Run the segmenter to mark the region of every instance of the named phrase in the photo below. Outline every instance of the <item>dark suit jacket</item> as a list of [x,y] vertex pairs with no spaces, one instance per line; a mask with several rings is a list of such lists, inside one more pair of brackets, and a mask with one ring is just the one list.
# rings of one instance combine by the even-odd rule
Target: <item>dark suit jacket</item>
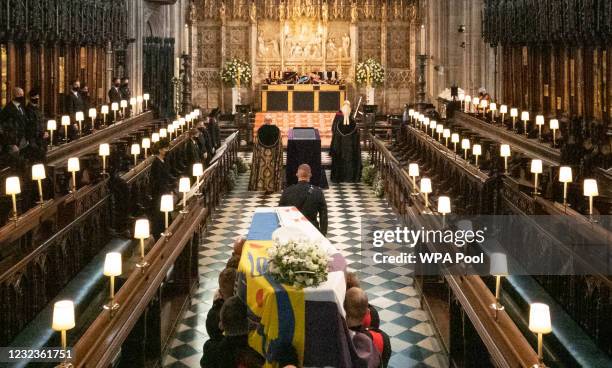
[[81,111],[85,114],[86,114],[84,101],[78,92],[75,96],[75,92],[70,91],[68,95],[67,94],[66,105],[66,112],[71,115],[74,119],[74,115],[77,111]]
[[18,108],[13,102],[9,102],[0,113],[0,126],[3,132],[2,137],[3,138],[1,143],[3,147],[4,152],[8,152],[8,147],[13,145],[19,147],[25,143],[25,134],[27,122],[27,119],[25,111],[25,107],[22,103]]
[[296,184],[290,186],[283,191],[279,204],[279,206],[294,206],[299,209],[306,218],[325,236],[327,232],[328,222],[327,207],[324,195],[320,188],[305,181],[301,181]]
[[108,95],[110,103],[117,102],[115,103],[119,103],[121,100],[121,93],[119,89],[120,88],[111,87],[108,92]]

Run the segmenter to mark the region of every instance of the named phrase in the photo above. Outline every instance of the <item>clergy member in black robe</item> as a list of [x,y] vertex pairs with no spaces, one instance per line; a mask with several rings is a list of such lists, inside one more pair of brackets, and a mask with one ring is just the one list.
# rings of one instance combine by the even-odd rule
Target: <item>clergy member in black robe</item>
[[362,163],[361,159],[360,136],[358,127],[351,115],[350,105],[347,100],[335,117],[332,126],[332,140],[330,146],[330,155],[332,159],[331,180],[334,182],[359,182],[361,178]]

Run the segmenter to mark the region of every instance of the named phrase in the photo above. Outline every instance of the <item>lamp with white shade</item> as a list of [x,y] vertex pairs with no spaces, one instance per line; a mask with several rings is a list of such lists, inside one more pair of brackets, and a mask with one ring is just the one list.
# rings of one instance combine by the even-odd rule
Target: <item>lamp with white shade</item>
[[103,116],[103,125],[106,125],[107,117],[108,112],[109,114],[109,106],[107,105],[102,105],[100,109],[100,111]]
[[154,143],[152,144],[159,142],[160,138],[160,134],[158,133],[153,133],[151,137],[151,143]]
[[46,175],[45,168],[43,164],[34,164],[31,169],[32,176],[32,180],[33,180],[37,181],[39,194],[39,201],[38,203],[42,205],[44,202],[44,198],[42,184],[42,180],[46,179]]
[[429,193],[432,193],[432,187],[431,180],[428,178],[422,178],[420,182],[420,192],[424,194],[425,204],[425,208],[423,212],[423,214],[432,214],[432,213],[429,209],[429,202],[428,197]]
[[516,119],[518,116],[518,109],[516,108],[511,108],[510,113],[511,118],[512,116],[512,130],[515,131],[516,131]]
[[146,159],[148,156],[148,150],[151,146],[151,139],[147,137],[146,137],[142,139],[141,146],[143,148],[144,152],[144,158]]
[[92,129],[95,129],[95,120],[97,116],[97,110],[94,108],[90,108],[88,111],[88,115],[91,119],[92,127]]
[[467,162],[468,159],[467,154],[468,151],[471,147],[470,141],[468,138],[464,138],[461,142],[461,147],[464,151],[464,158]]
[[410,163],[408,169],[408,174],[412,179],[412,184],[413,190],[411,194],[414,196],[418,195],[418,189],[416,183],[416,177],[419,177],[420,173],[419,172],[419,167],[417,163]]
[[12,202],[12,210],[13,208],[12,218],[13,222],[18,220],[18,213],[17,208],[16,195],[21,193],[20,181],[19,177],[15,176],[10,177],[6,178],[5,184],[6,186],[5,191],[6,195],[11,196]]
[[148,102],[150,99],[150,94],[148,93],[144,93],[143,98],[145,105],[145,110],[149,109],[148,108]]
[[84,113],[81,111],[77,111],[75,114],[75,120],[76,120],[78,124],[79,136],[83,135],[82,134],[82,123],[84,120]]
[[138,162],[138,157],[140,153],[141,149],[139,144],[137,143],[135,143],[131,145],[131,155],[135,156],[134,157],[134,166],[136,166]]
[[102,307],[106,310],[110,310],[112,318],[113,312],[119,308],[119,304],[115,302],[115,277],[120,276],[122,272],[122,257],[121,253],[117,252],[110,252],[106,254],[103,269],[103,275],[110,277],[110,285],[109,302]]
[[166,138],[168,135],[167,129],[165,128],[161,128],[159,131],[159,137],[162,138]]
[[125,119],[126,115],[125,111],[128,106],[128,101],[126,100],[121,100],[120,102],[120,106],[122,110],[122,118]]
[[542,115],[536,115],[536,120],[535,122],[538,128],[538,139],[541,140],[541,129],[545,122],[544,116]]
[[108,143],[101,143],[99,147],[99,154],[102,158],[102,174],[105,175],[106,173],[106,159],[110,154],[110,147]]
[[451,135],[450,129],[446,128],[443,131],[442,136],[445,140],[445,146],[448,147],[448,140]]
[[541,193],[538,190],[538,174],[539,174],[543,173],[542,160],[538,159],[532,159],[530,167],[530,172],[534,174],[534,190],[532,194],[535,196]]
[[502,117],[501,124],[503,125],[505,121],[505,114],[509,113],[508,112],[508,106],[503,104],[500,106],[499,113],[500,113]]
[[443,130],[444,132],[444,126],[441,124],[437,124],[436,127],[436,132],[438,135],[438,141],[441,141]]
[[408,114],[410,119],[410,123],[413,123],[413,119],[415,111],[413,110],[415,109],[409,109]]
[[454,145],[454,151],[456,154],[457,150],[457,143],[459,143],[460,139],[460,138],[458,133],[452,133],[451,137],[451,141]]
[[465,95],[465,93],[463,92],[459,92],[457,96],[457,98],[460,102],[460,110],[463,110],[463,106]]
[[450,197],[446,196],[442,196],[438,197],[438,203],[437,212],[441,214],[442,214],[442,227],[445,228],[446,226],[445,220],[445,216],[450,213],[451,213],[451,208]]
[[561,166],[559,170],[559,182],[563,183],[563,203],[564,207],[567,207],[567,189],[568,183],[573,182],[572,168],[568,166]]
[[524,133],[527,137],[528,133],[527,126],[529,119],[529,112],[527,111],[522,111],[521,114],[521,120],[523,121],[524,125]]
[[181,133],[185,131],[186,119],[187,118],[181,117],[178,120],[178,127],[180,128],[181,132]]
[[64,128],[65,138],[64,136],[65,142],[68,142],[69,137],[68,134],[68,128],[70,125],[70,117],[67,115],[65,115],[61,117],[61,124]]
[[472,153],[475,157],[475,166],[478,166],[478,159],[479,157],[482,153],[482,149],[480,144],[474,144],[472,148]]
[[501,281],[501,277],[508,275],[507,256],[503,253],[495,252],[490,254],[490,274],[496,277],[495,302],[490,305],[490,308],[494,310],[494,317],[497,321],[498,312],[504,310],[504,306],[500,304]]
[[583,185],[583,195],[589,198],[589,219],[591,222],[595,222],[593,216],[593,197],[597,196],[599,195],[597,181],[594,179],[585,179]]
[[72,188],[70,192],[72,193],[76,191],[77,190],[76,173],[76,172],[80,171],[80,163],[79,158],[75,157],[72,157],[68,159],[67,167],[67,171],[72,173]]
[[508,157],[512,156],[511,155],[511,150],[509,145],[507,144],[502,144],[500,147],[500,156],[504,158],[504,167],[505,173],[507,176],[508,172]]
[[480,106],[482,109],[482,115],[484,119],[486,111],[486,110],[488,106],[488,100],[484,99],[483,98],[480,102]]
[[167,127],[167,131],[169,135],[169,140],[172,141],[173,137],[173,133],[175,132],[175,128],[173,124],[169,124]]
[[117,102],[113,102],[112,104],[111,102],[111,110],[113,111],[114,117],[114,122],[118,121],[117,120],[117,112],[119,109],[119,104]]
[[476,114],[478,114],[479,110],[480,99],[476,96],[472,98],[472,104],[474,108]]
[[424,117],[423,119],[423,123],[425,127],[425,130],[426,134],[429,134],[430,118],[428,117]]
[[559,128],[559,123],[558,119],[551,119],[549,123],[549,126],[552,131],[553,137],[553,147],[557,146],[556,145],[556,130],[560,129]]
[[470,110],[471,96],[469,95],[465,95],[464,98],[464,112],[468,113]]
[[174,209],[174,200],[172,194],[166,194],[162,196],[160,202],[160,212],[164,212],[165,222],[165,229],[161,236],[169,237],[173,234],[168,230],[169,224],[169,215]]
[[[66,353],[67,347],[67,336],[66,331],[75,327],[75,313],[73,300],[61,300],[54,303],[52,318],[52,329],[61,333],[61,347],[67,357],[68,353]],[[58,367],[69,367],[70,365],[66,363],[67,359]]]
[[429,128],[431,129],[431,135],[433,139],[434,137],[435,131],[437,126],[437,122],[435,120],[431,120],[429,124]]
[[133,114],[136,114],[137,112],[137,101],[136,97],[131,97],[129,101],[130,106],[133,112]]
[[179,181],[179,192],[183,194],[182,209],[180,212],[184,214],[189,212],[187,209],[186,205],[187,201],[187,194],[190,190],[191,188],[190,179],[187,177],[181,177]]
[[489,107],[489,109],[491,113],[491,119],[493,123],[494,125],[495,123],[495,113],[497,109],[497,104],[494,102],[492,102]]
[[135,221],[134,238],[139,240],[140,246],[140,261],[136,265],[136,267],[141,268],[144,272],[144,268],[150,264],[144,260],[145,254],[145,249],[144,240],[150,238],[150,225],[148,219],[139,219]]
[[140,95],[136,97],[137,99],[137,105],[140,105],[137,108],[137,109],[139,112],[143,112],[143,96],[140,96]]
[[50,145],[48,146],[52,147],[53,145],[53,143],[54,131],[57,130],[57,121],[52,119],[47,121],[47,130],[49,131],[50,137]]
[[187,129],[191,129],[191,123],[193,119],[193,112],[191,112],[185,116],[186,126]]
[[196,179],[196,186],[198,189],[198,194],[200,194],[200,178],[203,176],[204,172],[202,163],[194,163],[192,169],[192,175],[197,178]]
[[529,330],[537,334],[538,338],[538,364],[531,367],[537,367],[542,368],[546,367],[543,362],[543,335],[552,332],[552,327],[551,323],[550,310],[548,305],[543,303],[530,303],[529,326]]

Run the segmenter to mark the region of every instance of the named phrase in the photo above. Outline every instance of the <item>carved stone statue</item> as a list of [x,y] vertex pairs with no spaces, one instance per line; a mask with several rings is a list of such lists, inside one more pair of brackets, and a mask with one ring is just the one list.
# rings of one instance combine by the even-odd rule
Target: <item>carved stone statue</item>
[[281,21],[285,19],[285,4],[282,0],[279,6],[279,20],[281,20]]
[[349,36],[345,33],[343,37],[342,38],[342,48],[344,55],[345,58],[349,58],[350,54],[350,47],[351,41]]
[[226,7],[224,1],[222,1],[219,10],[219,17],[222,23],[224,23],[226,18]]
[[250,22],[253,24],[255,24],[257,20],[257,8],[254,0],[252,0],[251,3],[249,14]]
[[329,10],[328,6],[327,1],[324,1],[321,6],[321,17],[323,21],[323,22],[327,22],[329,18]]
[[266,56],[267,52],[267,50],[263,36],[262,32],[259,32],[257,42],[258,42],[258,46],[257,51],[258,57],[262,57]]
[[356,1],[353,1],[351,5],[350,14],[351,12],[351,23],[356,23],[358,20],[358,12],[357,5]]
[[327,59],[329,59],[329,60],[337,58],[337,48],[336,46],[333,38],[329,38],[327,42],[327,46],[326,50],[327,54]]

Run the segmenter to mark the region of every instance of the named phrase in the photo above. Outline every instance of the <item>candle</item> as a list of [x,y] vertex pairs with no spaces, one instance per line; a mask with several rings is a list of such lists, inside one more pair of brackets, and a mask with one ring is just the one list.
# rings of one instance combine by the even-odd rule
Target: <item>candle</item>
[[421,55],[425,55],[426,46],[425,43],[425,26],[423,25],[421,25],[420,32],[420,53]]

